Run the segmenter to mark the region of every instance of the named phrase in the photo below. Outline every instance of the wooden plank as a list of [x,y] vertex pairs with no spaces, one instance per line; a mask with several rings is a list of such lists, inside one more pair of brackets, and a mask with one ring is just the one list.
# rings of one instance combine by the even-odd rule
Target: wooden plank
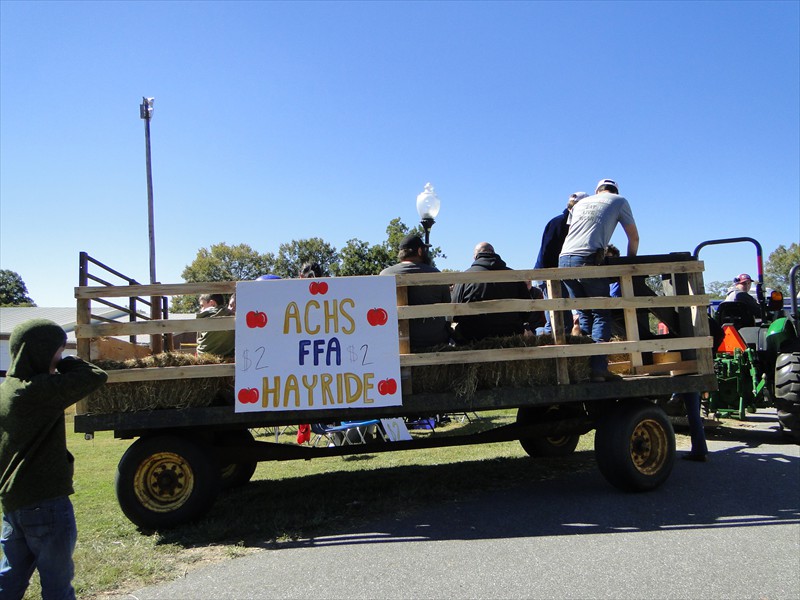
[[481,350],[470,350],[400,355],[400,366],[414,366],[444,364],[461,364],[485,362],[492,362],[600,355],[694,349],[709,346],[712,338],[669,338],[636,342],[624,341],[584,344],[558,345]]
[[513,299],[493,300],[456,304],[444,303],[398,307],[398,319],[420,318],[426,318],[438,316],[456,316],[502,312],[559,311],[578,309],[640,309],[689,307],[707,304],[711,297],[704,295],[700,296],[633,296],[625,298],[596,297],[580,298],[556,298],[536,300]]
[[216,293],[228,294],[233,293],[237,282],[216,282],[188,283],[115,286],[79,286],[75,288],[75,297],[87,299],[98,298],[125,297],[138,296],[142,297],[153,296],[193,295],[207,293],[211,294]]
[[652,375],[669,373],[672,371],[684,371],[692,373],[698,373],[698,362],[693,360],[689,360],[687,361],[681,361],[673,363],[665,363],[639,366],[634,368],[634,373],[640,375],[647,374]]
[[[408,320],[398,320],[399,344],[399,351],[401,355],[410,353],[410,324]],[[412,393],[412,371],[409,367],[401,368],[401,392],[404,397]],[[398,309],[402,307],[407,307],[408,303],[408,288],[405,286],[397,286],[396,291],[397,303]]]
[[[561,311],[551,312],[551,326],[555,344],[562,346],[567,344],[564,316]],[[568,359],[559,356],[556,360],[556,370],[557,382],[561,385],[568,385],[570,381],[568,366]],[[562,296],[562,287],[560,282],[555,282],[547,280],[548,296],[553,299],[560,300]]]
[[209,331],[223,331],[235,329],[235,316],[200,319],[162,320],[94,324],[90,325],[76,325],[75,332],[77,338],[111,336],[174,333]]
[[[464,283],[512,281],[551,280],[598,277],[618,277],[626,275],[646,275],[665,273],[696,273],[705,270],[702,261],[689,261],[582,267],[571,267],[567,270],[563,269],[539,269],[478,272],[401,274],[395,275],[396,285],[413,286]],[[235,291],[236,282],[225,282],[182,283],[166,284],[115,286],[79,286],[75,288],[75,297],[84,299],[141,296],[166,296],[209,293],[220,293],[229,294]]]
[[216,377],[233,377],[235,373],[235,363],[226,363],[225,364],[199,365],[176,367],[158,367],[112,370],[107,371],[109,376],[108,383],[114,383],[141,381],[157,381],[179,379],[186,379]]
[[[638,324],[636,308],[624,308],[623,311],[626,334],[626,338],[631,341],[640,341],[640,334]],[[630,298],[634,296],[633,280],[631,276],[627,275],[620,278],[620,287],[623,298]],[[634,369],[642,365],[643,361],[641,352],[632,352],[630,361]]]
[[632,264],[542,269],[514,270],[479,272],[395,274],[397,284],[411,286],[462,283],[499,282],[506,281],[559,280],[581,278],[613,278],[629,275],[645,276],[666,273],[688,273],[701,272],[705,269],[702,261],[682,261],[678,262]]
[[[695,334],[699,336],[706,336],[710,335],[710,331],[708,320],[707,304],[706,306],[698,306],[692,309],[692,317]],[[702,348],[697,351],[698,372],[705,374],[714,374],[713,348]],[[689,274],[689,291],[697,297],[706,297],[702,274]]]
[[[87,299],[80,299],[77,301],[76,324],[89,323],[91,319],[91,301]],[[83,359],[89,361],[91,357],[91,343],[90,339],[82,339],[78,338],[76,342],[77,355]],[[76,414],[83,414],[87,412],[88,408],[88,396],[78,401],[76,405]]]

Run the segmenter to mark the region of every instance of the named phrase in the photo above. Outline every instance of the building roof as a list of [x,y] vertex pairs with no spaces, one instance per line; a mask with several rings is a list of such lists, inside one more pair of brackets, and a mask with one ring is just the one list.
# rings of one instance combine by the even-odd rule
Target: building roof
[[[76,307],[72,307],[0,307],[0,337],[6,340],[14,328],[18,325],[28,320],[37,318],[48,319],[55,322],[67,332],[68,342],[76,341],[74,331],[76,324]],[[105,319],[117,320],[127,316],[122,310],[109,307],[97,306],[92,309],[94,314]]]

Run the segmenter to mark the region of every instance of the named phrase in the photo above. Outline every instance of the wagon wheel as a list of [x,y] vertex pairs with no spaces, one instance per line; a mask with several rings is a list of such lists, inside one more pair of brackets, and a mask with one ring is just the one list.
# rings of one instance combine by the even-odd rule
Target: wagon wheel
[[[253,460],[243,460],[220,465],[221,487],[223,490],[242,486],[249,482],[257,467],[257,461]],[[252,434],[248,429],[242,430],[229,431],[218,434],[215,440],[215,446],[234,445],[247,445],[254,444],[255,440]]]
[[668,478],[674,464],[675,452],[675,437],[670,421],[663,411],[654,404],[642,400],[630,403],[622,404],[600,422],[595,437],[595,448],[596,458],[600,471],[611,484],[625,491],[646,491],[654,489],[660,485]]
[[182,437],[166,435],[142,438],[133,443],[121,458],[115,478],[115,490],[122,512],[137,526],[149,529],[171,527],[198,518],[212,506],[220,487],[220,477],[219,466],[205,446]]
[[[520,444],[527,454],[532,457],[561,457],[571,455],[575,451],[581,436],[577,434],[544,437],[530,437],[520,439]],[[570,416],[573,411],[564,406],[558,405],[554,405],[547,407],[525,407],[518,409],[516,422],[525,425],[553,421]]]

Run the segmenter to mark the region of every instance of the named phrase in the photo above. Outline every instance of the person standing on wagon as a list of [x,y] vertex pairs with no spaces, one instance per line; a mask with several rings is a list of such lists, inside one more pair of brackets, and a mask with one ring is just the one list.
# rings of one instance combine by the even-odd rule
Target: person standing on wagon
[[[572,209],[570,224],[559,258],[559,267],[597,266],[603,264],[605,253],[617,224],[621,224],[627,236],[627,256],[636,256],[639,244],[639,235],[629,203],[619,192],[618,184],[613,180],[603,179],[598,183],[595,195],[582,199]],[[604,309],[579,310],[579,319],[582,332],[589,334],[595,342],[608,342],[611,336],[611,311]],[[571,298],[609,297],[609,280],[605,278],[583,278],[563,281]],[[590,357],[591,382],[612,381],[620,377],[609,372],[607,356]]]
[[35,569],[39,572],[43,598],[75,599],[72,583],[74,572],[73,553],[77,538],[77,530],[73,508],[68,496],[73,493],[73,458],[66,446],[65,409],[99,388],[107,381],[107,374],[96,366],[75,357],[62,357],[66,342],[66,332],[54,322],[43,319],[34,319],[21,324],[12,331],[9,341],[11,363],[6,378],[0,386],[0,503],[3,513],[0,541],[4,556],[0,562],[0,599],[21,600]]

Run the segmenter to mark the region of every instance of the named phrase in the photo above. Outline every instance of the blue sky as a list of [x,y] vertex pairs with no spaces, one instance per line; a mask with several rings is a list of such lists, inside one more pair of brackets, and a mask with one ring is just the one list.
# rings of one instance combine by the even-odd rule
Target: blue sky
[[[368,2],[16,2],[0,1],[0,268],[18,271],[39,306],[71,306],[80,250],[143,282],[149,279],[144,130],[138,107],[143,96],[155,97],[152,142],[158,280],[174,284],[200,248],[219,242],[249,244],[260,252],[275,251],[283,241],[320,236],[340,249],[350,237],[380,243],[391,218],[416,223],[415,198],[428,180],[434,184],[443,205],[431,238],[449,256],[439,267],[468,268],[474,243],[489,240],[512,268],[532,268],[545,223],[562,210],[571,191],[592,191],[599,178],[614,178],[632,206],[641,236],[640,255],[692,250],[701,240],[749,235],[762,241],[765,253],[800,240],[800,2]],[[704,250],[708,281],[728,279],[743,271],[756,275],[753,248],[743,245]],[[625,248],[621,229],[612,241]]]

